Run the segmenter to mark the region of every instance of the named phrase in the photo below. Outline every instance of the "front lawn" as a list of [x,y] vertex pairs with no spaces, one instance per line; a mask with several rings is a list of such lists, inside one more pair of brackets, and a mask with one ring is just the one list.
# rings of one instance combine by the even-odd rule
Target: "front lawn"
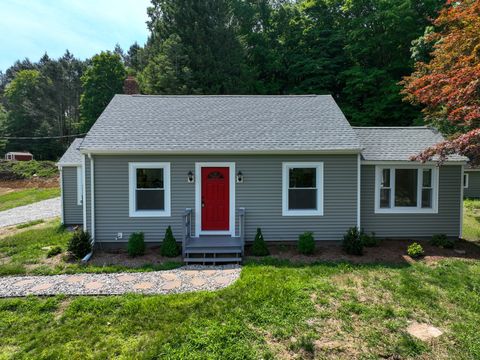
[[466,199],[464,202],[464,211],[463,234],[464,238],[471,241],[480,242],[480,199],[472,200],[474,199]]
[[0,195],[0,211],[6,210],[20,206],[26,205],[40,201],[60,196],[60,188],[30,188],[28,189],[17,190]]
[[[250,263],[244,266],[241,277],[234,285],[221,291],[159,296],[130,295],[105,297],[67,297],[11,299],[0,300],[0,359],[45,359],[49,358],[94,359],[116,358],[121,359],[288,359],[330,358],[335,359],[374,358],[471,359],[480,358],[480,291],[480,263],[476,261],[448,260],[427,264],[422,262],[409,266],[329,264],[296,265],[291,263],[267,260],[262,263]],[[431,324],[445,333],[430,342],[423,342],[408,335],[405,328],[413,321]]]
[[[72,262],[65,258],[67,245],[73,233],[60,226],[59,220],[55,220],[42,224],[31,223],[33,227],[27,228],[22,231],[15,230],[15,233],[0,240],[0,276],[7,275],[49,275],[65,273],[90,272],[142,271],[147,271],[169,269],[179,267],[180,263],[171,261],[158,264],[146,264],[140,268],[129,267],[120,265],[110,265],[104,266],[90,262],[86,265],[82,265],[78,262]],[[47,259],[48,250],[55,246],[60,246],[63,253]]]

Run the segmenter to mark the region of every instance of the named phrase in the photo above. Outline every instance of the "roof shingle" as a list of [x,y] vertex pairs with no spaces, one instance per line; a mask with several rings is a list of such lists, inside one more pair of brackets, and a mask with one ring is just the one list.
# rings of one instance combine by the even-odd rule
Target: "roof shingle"
[[82,156],[80,152],[79,148],[81,144],[84,139],[82,138],[76,138],[70,145],[69,147],[57,164],[57,165],[61,166],[70,165],[80,165],[82,161]]

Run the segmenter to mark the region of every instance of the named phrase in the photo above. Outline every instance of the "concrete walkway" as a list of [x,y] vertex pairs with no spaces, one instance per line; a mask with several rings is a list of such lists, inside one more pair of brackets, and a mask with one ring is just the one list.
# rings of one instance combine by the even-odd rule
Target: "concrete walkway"
[[179,293],[203,290],[215,290],[227,287],[239,278],[241,270],[239,266],[188,266],[177,269],[164,271],[133,273],[87,274],[43,276],[14,276],[0,277],[0,298],[11,297],[18,297],[30,295],[54,295],[58,294],[73,295],[116,295],[128,293],[159,294]]
[[60,197],[41,201],[27,205],[14,208],[0,212],[0,227],[4,227],[18,224],[41,219],[46,219],[60,216],[61,208]]

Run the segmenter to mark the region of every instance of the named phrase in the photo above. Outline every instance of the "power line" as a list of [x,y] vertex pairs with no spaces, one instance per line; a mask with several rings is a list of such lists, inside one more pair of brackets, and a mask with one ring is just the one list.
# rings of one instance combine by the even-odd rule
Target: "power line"
[[77,137],[82,136],[88,134],[86,133],[83,133],[79,134],[68,135],[56,136],[36,137],[0,137],[0,140],[34,140],[53,139],[57,139],[73,137]]

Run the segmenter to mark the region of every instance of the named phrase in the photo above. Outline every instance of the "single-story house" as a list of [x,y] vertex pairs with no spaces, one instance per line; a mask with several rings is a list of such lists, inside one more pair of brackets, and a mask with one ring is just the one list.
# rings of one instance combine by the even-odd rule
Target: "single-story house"
[[458,238],[462,232],[463,171],[467,158],[452,155],[440,168],[434,162],[422,163],[410,161],[410,156],[444,139],[435,130],[425,127],[351,127],[331,96],[174,96],[116,95],[84,138],[75,140],[61,159],[63,220],[67,224],[80,223],[91,234],[97,246],[124,246],[133,232],[143,231],[146,243],[157,244],[162,241],[167,227],[171,226],[177,240],[182,241],[184,258],[189,262],[204,261],[203,257],[215,256],[216,262],[241,259],[244,242],[253,241],[257,228],[261,228],[266,240],[278,242],[295,241],[302,232],[311,231],[317,241],[341,240],[348,228],[358,227],[384,238],[427,238],[436,232]]
[[464,198],[480,198],[480,167],[466,166],[464,170]]
[[29,152],[7,152],[5,155],[5,160],[14,161],[28,161],[33,160],[33,155]]

